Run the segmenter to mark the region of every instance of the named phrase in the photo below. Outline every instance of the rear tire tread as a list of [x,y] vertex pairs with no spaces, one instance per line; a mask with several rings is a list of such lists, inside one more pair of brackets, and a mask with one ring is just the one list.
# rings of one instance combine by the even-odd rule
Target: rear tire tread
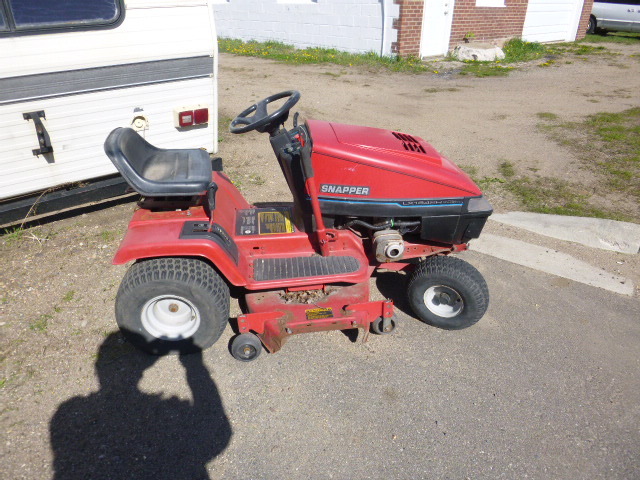
[[[230,305],[229,289],[226,283],[210,265],[200,259],[179,257],[166,257],[139,261],[131,266],[126,273],[120,285],[116,299],[116,316],[119,326],[124,330],[125,336],[130,336],[126,332],[131,323],[128,319],[131,313],[125,303],[135,295],[136,290],[142,286],[155,282],[173,282],[188,289],[186,293],[193,295],[193,289],[205,292],[208,299],[208,304],[214,307],[218,314],[210,323],[213,328],[211,334],[211,341],[207,341],[203,348],[210,346],[221,336],[227,324]],[[152,347],[155,349],[149,353],[166,353],[160,351],[156,351],[157,347]],[[146,350],[145,345],[137,345]],[[199,350],[193,348],[189,351]]]

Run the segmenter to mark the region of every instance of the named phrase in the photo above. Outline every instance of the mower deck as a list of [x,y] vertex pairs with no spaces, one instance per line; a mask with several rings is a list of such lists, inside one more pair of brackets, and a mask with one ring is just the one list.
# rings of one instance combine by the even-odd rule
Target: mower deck
[[392,300],[363,302],[364,299],[369,299],[369,282],[345,286],[324,286],[309,290],[278,290],[250,293],[245,296],[248,313],[238,317],[238,328],[240,333],[255,332],[270,353],[278,351],[289,336],[302,333],[361,328],[365,333],[364,341],[369,333],[371,323],[379,319],[391,318],[394,312]]

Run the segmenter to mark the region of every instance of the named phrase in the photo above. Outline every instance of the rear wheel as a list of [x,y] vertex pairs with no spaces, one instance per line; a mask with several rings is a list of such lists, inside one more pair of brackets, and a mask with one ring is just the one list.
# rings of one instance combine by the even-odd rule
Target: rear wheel
[[589,23],[588,24],[586,33],[589,34],[595,34],[597,26],[597,22],[595,18],[596,17],[591,16],[589,19]]
[[484,314],[488,308],[489,296],[488,288],[480,272],[466,262],[455,257],[435,256],[420,262],[409,280],[408,293],[408,299],[412,308],[420,320],[431,325],[446,329],[460,329],[468,327],[476,323]]
[[139,262],[131,266],[121,283],[116,299],[116,320],[124,336],[137,347],[149,353],[160,355],[170,353],[191,353],[206,349],[218,340],[227,323],[229,315],[229,291],[226,284],[212,267],[200,260],[191,258],[159,258]]

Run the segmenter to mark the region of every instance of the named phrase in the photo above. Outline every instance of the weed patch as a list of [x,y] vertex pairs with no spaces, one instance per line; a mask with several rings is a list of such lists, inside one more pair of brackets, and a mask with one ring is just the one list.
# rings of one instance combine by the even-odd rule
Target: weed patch
[[75,295],[75,291],[73,290],[69,290],[71,291],[66,292],[62,299],[63,302],[68,302],[72,301]]
[[512,163],[507,161],[503,161],[499,166],[499,172],[506,178],[510,178],[514,176],[515,174],[515,169]]
[[24,235],[24,229],[20,227],[9,229],[4,229],[2,233],[2,238],[9,247],[18,243],[23,239]]
[[536,114],[538,118],[539,118],[543,120],[556,120],[558,117],[558,115],[550,112],[540,112]]
[[582,161],[584,165],[599,174],[605,181],[603,186],[610,192],[623,194],[634,198],[636,204],[640,199],[640,108],[636,107],[617,113],[603,112],[592,115],[581,122],[556,122],[542,127],[554,140],[572,149]]
[[49,314],[44,314],[39,316],[39,317],[29,324],[29,329],[33,331],[41,332],[45,332],[48,327],[48,322],[54,317]]
[[528,42],[518,38],[514,38],[506,42],[503,47],[503,51],[505,55],[504,63],[526,62],[538,59],[547,54],[547,47],[537,42]]
[[471,75],[477,77],[486,77],[507,76],[514,67],[506,67],[490,62],[470,62],[465,64],[460,72],[460,75]]
[[266,58],[292,64],[320,64],[327,63],[348,66],[366,66],[378,69],[381,68],[393,71],[417,73],[433,71],[417,57],[403,57],[381,56],[373,52],[362,54],[357,54],[324,48],[314,48],[298,49],[291,45],[273,41],[263,42],[250,41],[246,42],[236,39],[221,38],[218,43],[220,51],[237,55]]
[[112,242],[115,238],[115,232],[106,230],[108,231],[102,231],[100,234],[101,239],[105,242]]

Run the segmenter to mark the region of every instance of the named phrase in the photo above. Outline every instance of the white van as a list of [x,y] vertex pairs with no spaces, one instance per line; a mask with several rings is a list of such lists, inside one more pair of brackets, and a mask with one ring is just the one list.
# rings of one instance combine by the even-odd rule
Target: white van
[[597,31],[605,33],[608,31],[633,32],[640,32],[640,0],[598,0],[594,2],[587,31],[587,33],[593,34]]
[[0,0],[0,225],[22,218],[30,211],[38,214],[66,207],[70,197],[82,201],[124,193],[126,186],[103,151],[104,142],[111,129],[129,125],[155,145],[165,148],[203,148],[214,154],[217,148],[217,42],[211,0]]

